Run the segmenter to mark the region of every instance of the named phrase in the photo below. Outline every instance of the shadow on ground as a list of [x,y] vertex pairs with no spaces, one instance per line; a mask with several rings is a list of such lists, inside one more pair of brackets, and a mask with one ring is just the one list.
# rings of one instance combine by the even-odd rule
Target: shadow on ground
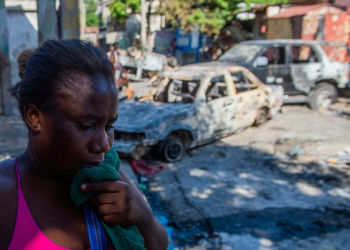
[[168,169],[158,174],[149,180],[149,193],[156,194],[160,201],[151,205],[157,214],[159,206],[164,208],[161,212],[173,221],[173,226],[179,230],[174,230],[172,238],[180,239],[176,243],[180,246],[191,245],[193,240],[202,237],[215,237],[216,233],[223,232],[236,235],[250,235],[257,238],[264,238],[276,242],[293,238],[304,239],[312,237],[324,237],[329,233],[334,233],[350,227],[350,194],[344,189],[349,183],[349,171],[331,166],[325,167],[318,162],[307,162],[299,161],[297,155],[290,156],[285,155],[277,157],[249,146],[232,146],[219,141],[188,152],[182,161],[174,164],[168,164]]

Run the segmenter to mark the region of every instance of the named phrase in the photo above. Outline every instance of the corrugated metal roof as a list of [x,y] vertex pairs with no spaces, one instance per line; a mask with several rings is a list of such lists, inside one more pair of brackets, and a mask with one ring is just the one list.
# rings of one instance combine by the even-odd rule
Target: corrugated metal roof
[[348,0],[335,0],[334,4],[338,6],[343,6],[350,7],[350,1]]
[[296,6],[283,12],[276,15],[270,17],[270,19],[284,18],[288,18],[296,16],[300,16],[304,15],[308,12],[315,9],[319,8],[323,6],[328,5],[327,3],[322,3],[324,4],[305,5],[301,6]]

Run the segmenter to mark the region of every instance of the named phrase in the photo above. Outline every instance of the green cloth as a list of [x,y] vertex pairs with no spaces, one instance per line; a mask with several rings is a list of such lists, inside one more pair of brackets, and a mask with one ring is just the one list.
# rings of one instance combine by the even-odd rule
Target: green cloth
[[[89,200],[89,198],[95,193],[93,192],[81,191],[81,184],[89,182],[114,181],[118,179],[120,166],[120,160],[113,146],[109,152],[105,154],[105,158],[102,164],[95,168],[86,168],[79,171],[74,178],[71,187],[71,197],[74,202],[77,206],[82,204]],[[101,222],[104,227],[116,250],[147,250],[144,246],[144,241],[137,227],[138,226],[131,226],[109,225]]]

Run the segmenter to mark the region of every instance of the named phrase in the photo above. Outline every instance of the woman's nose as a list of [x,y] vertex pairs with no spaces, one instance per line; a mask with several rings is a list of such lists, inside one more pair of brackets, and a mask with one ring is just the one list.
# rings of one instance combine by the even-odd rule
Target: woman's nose
[[110,150],[110,146],[108,142],[108,136],[106,132],[106,131],[103,130],[98,133],[94,139],[91,146],[91,151],[94,153],[105,153],[109,151]]

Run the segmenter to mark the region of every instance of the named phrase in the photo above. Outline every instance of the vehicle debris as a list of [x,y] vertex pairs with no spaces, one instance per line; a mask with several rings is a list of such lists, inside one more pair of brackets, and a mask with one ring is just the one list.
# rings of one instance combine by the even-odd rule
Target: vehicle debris
[[198,67],[202,67],[236,65],[238,64],[247,68],[266,84],[277,85],[283,86],[285,94],[285,103],[307,103],[311,108],[316,110],[323,109],[329,109],[331,104],[336,102],[338,95],[338,89],[344,89],[350,83],[349,74],[349,56],[338,57],[333,55],[337,51],[346,51],[345,44],[302,40],[280,39],[282,40],[257,40],[242,42],[228,50],[216,61],[197,64]]
[[153,147],[164,160],[170,162],[177,161],[181,159],[186,150],[244,130],[245,128],[253,125],[260,126],[268,120],[278,114],[283,103],[283,88],[279,86],[266,86],[248,70],[240,66],[226,67],[207,67],[185,66],[180,68],[160,73],[157,78],[153,78],[149,95],[136,98],[131,101],[120,102],[119,111],[119,118],[115,125],[115,138],[114,145],[117,151],[123,154],[130,154],[137,159],[148,153]]
[[148,51],[143,52],[139,50],[134,47],[130,47],[127,51],[123,50],[118,50],[119,54],[119,61],[127,71],[129,76],[129,80],[139,80],[144,77],[150,78],[158,73],[172,68],[177,66],[177,62],[174,57],[168,58],[164,55],[152,52],[146,52]]

